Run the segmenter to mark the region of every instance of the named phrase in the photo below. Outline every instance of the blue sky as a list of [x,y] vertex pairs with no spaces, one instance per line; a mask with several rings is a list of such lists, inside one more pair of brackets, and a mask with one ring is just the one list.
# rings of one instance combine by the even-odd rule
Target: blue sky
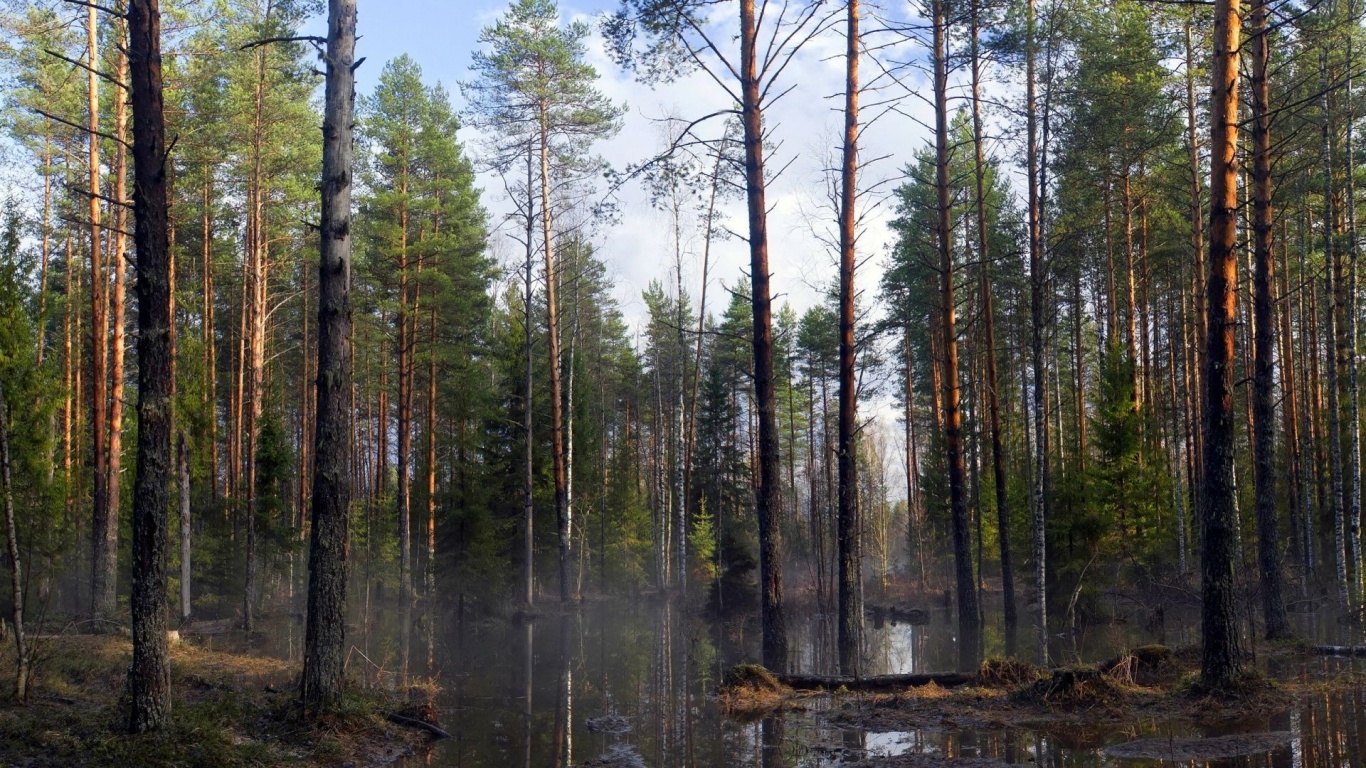
[[[800,88],[775,108],[769,118],[780,146],[774,160],[788,168],[771,187],[772,268],[777,302],[789,302],[800,312],[815,302],[835,275],[833,257],[819,236],[830,230],[831,213],[826,209],[823,173],[838,135],[843,39],[836,33],[827,35],[791,68],[791,80]],[[469,77],[468,66],[481,29],[494,22],[507,6],[502,0],[360,0],[358,54],[368,58],[358,73],[358,90],[371,91],[385,62],[407,52],[421,65],[427,81],[444,83],[458,107],[463,107],[458,82]],[[590,42],[590,59],[599,69],[603,91],[629,108],[622,133],[595,149],[617,168],[651,155],[662,143],[660,118],[670,114],[689,119],[728,105],[717,85],[699,75],[654,90],[633,81],[608,61],[597,39]],[[595,241],[617,284],[617,299],[630,322],[637,323],[644,308],[639,295],[653,278],[672,286],[672,245],[663,215],[650,209],[644,195],[635,189],[625,191],[620,224],[599,231]],[[733,240],[714,246],[709,292],[711,308],[718,312],[727,299],[721,288],[741,281],[748,259],[743,242]],[[869,133],[867,155],[883,155],[879,143],[906,156],[906,131],[921,134],[921,128],[908,121],[899,127],[888,120]],[[616,0],[577,0],[560,4],[565,18],[591,19],[616,7]],[[701,279],[698,237],[692,236],[685,245],[684,278],[686,290],[696,298]],[[873,216],[861,244],[867,254],[882,253],[887,240],[885,212]],[[495,179],[482,177],[486,205],[497,219],[509,208]],[[718,37],[729,37],[735,14],[722,10],[716,18]],[[872,294],[880,271],[879,258],[873,258],[861,283]],[[507,237],[494,235],[494,251],[511,260],[516,257]],[[743,227],[744,210],[738,202],[727,212],[736,230]],[[462,138],[470,154],[478,155],[479,137],[467,132]],[[885,163],[880,173],[895,172],[893,164]]]

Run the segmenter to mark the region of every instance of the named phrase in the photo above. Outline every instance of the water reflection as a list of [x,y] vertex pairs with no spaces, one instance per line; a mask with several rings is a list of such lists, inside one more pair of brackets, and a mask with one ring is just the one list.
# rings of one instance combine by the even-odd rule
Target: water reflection
[[[757,656],[758,633],[740,624],[700,620],[665,602],[589,604],[564,616],[549,615],[530,622],[472,621],[457,613],[437,622],[429,611],[415,625],[416,658],[426,660],[425,673],[441,684],[439,710],[445,725],[456,737],[409,765],[458,766],[597,766],[667,768],[826,768],[870,758],[910,755],[993,759],[1005,763],[1062,766],[1161,765],[1157,762],[1120,761],[1105,754],[1105,747],[1140,738],[1181,738],[1281,730],[1295,734],[1288,744],[1259,754],[1218,761],[1181,763],[1199,766],[1358,766],[1366,754],[1366,700],[1361,692],[1316,698],[1290,711],[1209,731],[1148,720],[1089,729],[1064,725],[1037,730],[867,732],[833,727],[821,716],[819,699],[807,704],[811,709],[746,723],[724,718],[711,694],[724,667]],[[952,615],[937,609],[924,624],[885,622],[866,631],[870,674],[937,671],[951,667],[956,655]],[[1190,631],[1169,616],[1165,627],[1109,626],[1058,639],[1074,655],[1096,660],[1124,646],[1154,641],[1153,633],[1160,630],[1174,643]],[[834,662],[833,623],[818,615],[795,631],[794,644],[802,671],[820,671]],[[1281,677],[1351,671],[1353,661],[1313,659],[1303,665],[1274,671]],[[377,622],[370,639],[378,658],[402,658],[397,628],[385,635]],[[987,635],[988,652],[1005,638]]]

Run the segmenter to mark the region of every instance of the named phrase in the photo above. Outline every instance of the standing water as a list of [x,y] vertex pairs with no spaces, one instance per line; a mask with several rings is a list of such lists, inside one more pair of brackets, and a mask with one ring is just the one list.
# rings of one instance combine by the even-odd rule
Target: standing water
[[[740,619],[713,621],[692,616],[663,601],[589,603],[576,611],[526,622],[455,620],[440,626],[418,619],[407,669],[415,681],[429,680],[439,686],[438,715],[453,737],[401,765],[422,766],[726,768],[810,768],[851,765],[865,759],[900,758],[887,765],[912,765],[913,756],[990,759],[989,765],[1132,766],[1178,764],[1160,759],[1123,757],[1114,747],[1138,739],[1169,739],[1274,732],[1265,743],[1239,742],[1248,753],[1213,762],[1185,759],[1174,749],[1168,756],[1183,765],[1256,766],[1356,765],[1357,755],[1366,755],[1366,698],[1361,691],[1319,696],[1290,710],[1210,729],[1158,721],[1117,722],[1098,728],[1056,723],[990,730],[878,732],[832,726],[821,710],[831,704],[819,697],[805,701],[806,708],[748,723],[725,716],[713,694],[723,671],[732,664],[757,658],[757,631]],[[869,620],[869,675],[948,670],[955,655],[952,616],[941,609],[914,624]],[[1094,629],[1086,636],[1060,641],[1057,653],[1090,660],[1145,642],[1190,643],[1195,639],[1189,627],[1175,635],[1164,627]],[[832,623],[817,615],[794,629],[795,667],[803,671],[830,671]],[[361,664],[393,670],[401,665],[396,638],[374,636]],[[1347,671],[1351,662],[1321,659],[1310,663]],[[1000,652],[1001,637],[988,635],[986,648]]]
[[[803,699],[801,708],[749,722],[726,716],[714,694],[725,668],[758,658],[758,628],[744,617],[715,620],[689,613],[665,600],[591,602],[563,615],[544,615],[532,621],[415,618],[406,664],[393,622],[352,630],[348,667],[355,677],[391,685],[405,667],[413,687],[435,684],[438,719],[453,737],[399,764],[403,768],[434,767],[563,768],[817,768],[860,765],[908,766],[949,759],[979,758],[977,765],[1128,766],[1360,766],[1366,755],[1366,691],[1356,689],[1319,694],[1291,708],[1209,728],[1155,719],[1118,720],[1083,727],[1063,717],[1020,727],[882,731],[832,725],[828,698]],[[868,617],[866,635],[868,675],[948,671],[956,659],[954,618],[948,609],[925,611],[910,622]],[[1058,663],[1095,661],[1147,642],[1189,646],[1199,639],[1191,616],[1159,622],[1116,623],[1056,638],[1049,652]],[[830,674],[835,664],[834,619],[817,614],[790,626],[795,671]],[[1353,642],[1330,617],[1306,613],[1297,631],[1314,643]],[[1343,674],[1366,670],[1362,662],[1313,657],[1276,676]],[[1181,752],[1179,739],[1231,736],[1224,741],[1226,758],[1206,761]],[[299,632],[292,626],[268,634],[280,655],[297,657]],[[987,613],[986,654],[1003,654],[998,605]],[[1127,753],[1121,744],[1158,738],[1162,745]]]

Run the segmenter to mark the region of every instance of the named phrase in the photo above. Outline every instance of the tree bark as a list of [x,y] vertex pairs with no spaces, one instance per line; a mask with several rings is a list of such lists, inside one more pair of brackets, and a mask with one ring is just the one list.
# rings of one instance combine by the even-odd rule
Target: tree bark
[[1049,664],[1047,606],[1046,528],[1049,506],[1049,444],[1046,414],[1046,362],[1044,358],[1045,297],[1046,279],[1043,257],[1041,197],[1035,90],[1036,24],[1034,1],[1027,2],[1026,79],[1028,206],[1031,343],[1033,385],[1031,410],[1034,427],[1034,475],[1031,481],[1034,575],[1037,608],[1036,625],[1038,664],[1045,667]]
[[1235,362],[1237,258],[1237,147],[1240,28],[1239,0],[1216,0],[1214,15],[1211,114],[1211,181],[1209,271],[1207,286],[1208,328],[1204,360],[1203,405],[1204,456],[1201,501],[1202,515],[1202,657],[1201,684],[1208,689],[1228,688],[1242,671],[1234,591],[1235,527],[1233,375]]
[[313,500],[309,571],[310,576],[301,699],[304,716],[314,717],[339,705],[343,668],[348,547],[348,514],[350,502],[350,413],[347,400],[351,377],[351,308],[350,303],[351,215],[356,7],[356,0],[329,0],[321,197],[319,285],[317,419],[315,435]]
[[0,380],[0,493],[3,497],[6,532],[12,584],[12,621],[15,639],[16,659],[15,698],[22,703],[26,701],[31,667],[30,653],[24,626],[24,601],[25,595],[22,564],[14,507],[9,438],[9,415],[3,380]]
[[1347,529],[1342,438],[1339,365],[1341,352],[1341,325],[1342,261],[1337,251],[1335,234],[1337,217],[1333,195],[1333,152],[1330,130],[1330,106],[1328,94],[1326,54],[1321,54],[1320,82],[1323,86],[1321,128],[1323,172],[1323,245],[1328,284],[1324,310],[1327,340],[1326,361],[1326,374],[1330,503],[1334,529],[1334,548],[1337,594],[1341,609],[1346,609],[1351,598],[1348,577],[1351,544]]
[[935,230],[939,261],[941,329],[943,334],[943,421],[955,564],[959,636],[958,640],[959,668],[964,671],[977,668],[981,655],[981,638],[977,588],[971,557],[971,536],[965,471],[956,318],[954,265],[952,250],[951,207],[950,197],[947,94],[947,49],[948,25],[942,0],[932,2],[934,46],[934,69],[937,213]]
[[[117,561],[117,519],[121,509],[121,485],[122,437],[124,414],[126,335],[127,327],[126,291],[127,223],[126,206],[110,203],[110,217],[115,222],[109,233],[111,248],[109,263],[111,282],[110,308],[109,409],[108,443],[106,479],[107,485],[106,502],[115,523],[114,540],[110,556],[112,560]],[[126,201],[127,151],[123,144],[115,143],[115,151],[113,200]],[[127,134],[128,111],[126,102],[121,93],[115,100],[115,136],[123,139]],[[118,78],[124,82],[128,80],[128,56],[121,51],[118,58]],[[119,24],[114,28],[124,31],[124,24]],[[117,573],[116,562],[113,572]]]
[[132,533],[133,577],[131,602],[133,655],[128,677],[131,706],[129,729],[136,734],[168,726],[171,707],[167,628],[166,551],[171,500],[173,411],[169,223],[160,41],[161,33],[159,0],[132,0],[128,7],[128,49],[133,117],[134,209],[138,280],[138,433]]
[[974,1],[971,7],[971,60],[975,195],[980,284],[984,325],[986,393],[987,397],[992,455],[992,464],[1002,583],[1006,656],[1013,656],[1016,652],[1018,620],[1014,591],[1014,580],[1010,541],[1009,509],[1001,422],[993,294],[990,275],[990,253],[986,215],[985,164],[981,107],[980,2]]
[[783,606],[782,573],[782,547],[777,515],[779,489],[781,481],[774,381],[772,320],[768,255],[766,187],[760,80],[758,68],[759,46],[755,0],[740,0],[741,94],[741,116],[744,135],[746,189],[752,293],[755,410],[758,422],[758,479],[756,491],[756,515],[759,529],[761,613],[763,662],[770,669],[785,670],[788,660],[788,641]]
[[180,614],[183,622],[189,621],[192,613],[191,590],[192,563],[191,512],[191,481],[189,448],[183,430],[179,433],[178,450],[179,500],[180,546]]
[[[534,397],[532,312],[534,256],[534,199],[527,199],[525,242],[526,249],[524,269],[524,341],[523,424],[525,442],[523,503],[524,507],[523,534],[524,600],[528,610],[534,603],[534,480],[533,403]],[[528,190],[533,180],[532,158],[527,156],[527,176]]]
[[1254,352],[1253,401],[1254,433],[1253,437],[1255,498],[1261,590],[1267,639],[1280,639],[1290,633],[1283,592],[1275,475],[1275,363],[1273,358],[1276,338],[1274,318],[1272,172],[1268,70],[1270,49],[1267,0],[1256,0],[1252,10],[1252,94],[1254,299]]
[[847,0],[845,115],[839,217],[840,276],[839,281],[839,343],[838,498],[839,597],[838,652],[841,672],[846,675],[858,675],[861,671],[863,612],[861,565],[861,527],[857,480],[857,409],[855,323],[856,218],[858,155],[859,63],[860,45],[858,0]]
[[117,512],[108,502],[108,368],[107,359],[109,324],[101,235],[100,182],[99,93],[96,73],[98,69],[98,27],[96,11],[92,6],[87,12],[88,123],[89,197],[90,239],[91,364],[90,371],[93,488],[92,543],[92,579],[91,612],[94,617],[110,616],[116,609],[118,526]]
[[550,194],[550,170],[549,117],[543,106],[540,117],[539,151],[542,240],[546,274],[547,332],[549,361],[551,421],[551,439],[555,504],[558,535],[560,598],[563,603],[571,599],[570,565],[571,527],[566,464],[560,343],[557,298],[557,276]]

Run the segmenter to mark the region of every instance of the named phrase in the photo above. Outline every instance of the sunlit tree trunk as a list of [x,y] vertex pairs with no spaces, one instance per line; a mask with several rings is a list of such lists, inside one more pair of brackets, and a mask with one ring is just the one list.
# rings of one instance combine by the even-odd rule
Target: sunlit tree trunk
[[943,422],[954,552],[958,611],[958,667],[963,670],[975,669],[980,661],[981,643],[977,588],[971,557],[971,540],[964,453],[957,334],[954,265],[952,243],[947,104],[948,70],[947,47],[948,25],[942,0],[934,0],[932,7],[934,34],[934,77],[936,120],[936,172],[937,212],[935,234],[939,264],[941,329],[943,334]]
[[551,436],[555,508],[558,532],[560,600],[565,603],[571,599],[570,564],[572,524],[571,510],[569,503],[564,427],[564,415],[558,301],[557,297],[559,276],[553,233],[553,220],[550,196],[550,168],[549,117],[542,108],[540,115],[538,155],[540,164],[539,176],[542,232],[542,249],[544,253],[550,388]]
[[[109,393],[108,459],[106,501],[112,516],[116,521],[121,509],[121,478],[122,442],[125,384],[125,362],[127,319],[126,300],[127,208],[124,204],[127,198],[127,149],[122,143],[116,143],[113,199],[118,202],[110,203],[110,217],[114,223],[109,235],[111,246],[109,265],[111,279],[110,314],[111,333],[109,367],[110,378]],[[128,111],[126,98],[115,98],[115,136],[122,140],[127,135]],[[128,81],[128,57],[122,50],[118,57],[117,71],[120,82]],[[123,32],[125,24],[119,24],[114,27]],[[117,559],[117,546],[110,556]]]
[[1234,564],[1237,532],[1234,528],[1235,487],[1233,477],[1234,449],[1233,379],[1235,360],[1237,260],[1237,148],[1240,27],[1239,0],[1216,0],[1214,15],[1211,115],[1211,232],[1207,289],[1209,321],[1204,363],[1203,431],[1205,436],[1201,502],[1202,514],[1202,685],[1212,690],[1230,687],[1240,673],[1242,663],[1234,598]]
[[97,12],[92,5],[87,12],[88,132],[90,247],[91,356],[90,373],[93,487],[92,546],[93,555],[91,609],[92,615],[99,617],[111,615],[116,607],[118,528],[117,510],[113,509],[108,500],[108,367],[107,358],[109,326],[107,289],[101,239],[101,214],[100,201],[101,181],[99,123],[98,56],[98,31]]

